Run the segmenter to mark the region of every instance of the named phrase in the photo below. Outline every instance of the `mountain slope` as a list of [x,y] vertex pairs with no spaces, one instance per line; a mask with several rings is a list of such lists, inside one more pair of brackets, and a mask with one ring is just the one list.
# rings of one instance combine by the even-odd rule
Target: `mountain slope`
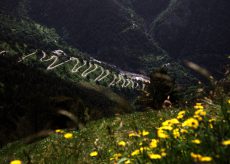
[[[83,124],[90,119],[96,119],[104,117],[109,117],[118,113],[122,113],[131,112],[133,109],[125,99],[113,92],[110,88],[97,85],[87,77],[83,77],[82,73],[86,70],[88,66],[75,74],[71,73],[71,69],[74,63],[67,64],[52,70],[47,69],[53,61],[48,61],[44,62],[40,60],[42,56],[41,50],[49,52],[56,49],[63,49],[69,54],[74,55],[71,57],[80,60],[87,61],[88,64],[92,62],[85,54],[81,53],[76,49],[70,47],[56,34],[54,30],[45,27],[38,24],[33,21],[15,18],[10,16],[0,15],[1,24],[0,27],[0,105],[0,135],[0,145],[6,144],[7,142],[21,138],[39,131],[45,129],[61,127],[75,127]],[[65,110],[74,114],[79,121],[79,125],[73,124],[68,117],[61,116],[57,111]],[[117,72],[109,66],[103,64],[99,65],[105,70],[109,69],[111,76],[102,82],[107,84]],[[61,56],[56,66],[63,61],[66,62],[71,56]],[[93,79],[102,73],[97,71],[89,76]],[[50,54],[43,60],[49,60]],[[126,89],[128,96],[131,89]],[[28,56],[29,52],[32,54]],[[125,85],[128,87],[127,82]]]
[[31,1],[31,10],[29,10],[29,16],[33,19],[43,24],[54,27],[56,28],[58,32],[65,40],[81,50],[87,52],[101,60],[120,66],[122,69],[136,71],[143,70],[144,68],[138,58],[147,55],[159,55],[164,53],[161,49],[155,46],[153,42],[149,40],[143,29],[143,23],[140,17],[137,16],[133,10],[129,10],[119,3],[112,0],[104,0],[100,1],[92,0],[73,0],[49,2],[41,0],[43,1]]
[[191,60],[205,67],[213,73],[217,77],[223,76],[223,73],[221,73],[222,66],[228,63],[226,56],[230,53],[230,46],[229,48],[230,40],[230,24],[228,20],[230,15],[229,6],[230,8],[230,3],[227,1],[222,1],[212,0],[208,1],[188,0],[173,0],[168,8],[156,19],[152,25],[151,30],[152,37],[158,42],[160,46],[164,49],[173,57],[178,59],[187,60]]

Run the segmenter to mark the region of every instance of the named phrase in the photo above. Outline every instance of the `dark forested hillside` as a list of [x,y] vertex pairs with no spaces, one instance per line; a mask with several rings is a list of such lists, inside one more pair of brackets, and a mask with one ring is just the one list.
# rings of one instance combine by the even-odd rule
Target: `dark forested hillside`
[[154,38],[159,44],[162,48],[166,50],[171,56],[178,59],[182,59],[191,60],[205,67],[217,76],[221,77],[221,69],[224,63],[230,62],[225,58],[230,52],[230,21],[229,23],[230,12],[229,8],[230,6],[230,2],[228,1],[208,0],[210,1],[190,0],[177,0],[172,3],[168,9],[161,14],[158,18],[152,25],[152,29],[151,33]]
[[[208,1],[190,0],[121,0],[68,0],[64,1],[58,0],[54,3],[52,0],[48,1],[42,0],[39,1],[33,0],[7,1],[3,0],[0,8],[2,12],[16,16],[34,20],[49,27],[55,28],[64,40],[73,46],[101,60],[117,65],[123,69],[138,72],[149,72],[153,68],[172,61],[181,62],[184,60],[191,60],[210,70],[215,76],[219,78],[223,76],[222,69],[222,62],[227,63],[226,59],[226,55],[230,53],[229,51],[230,24],[228,20],[229,16],[229,1],[224,1],[212,0]],[[148,64],[150,60],[152,64]]]
[[49,2],[41,0],[42,1],[32,1],[31,3],[30,16],[35,20],[39,22],[56,28],[59,33],[70,43],[85,52],[87,52],[101,60],[117,65],[127,70],[133,70],[137,71],[145,68],[139,58],[146,55],[163,55],[164,53],[161,49],[154,45],[154,43],[149,39],[144,31],[143,21],[134,11],[124,7],[122,4],[111,0],[104,0],[100,1],[94,0],[73,0]]

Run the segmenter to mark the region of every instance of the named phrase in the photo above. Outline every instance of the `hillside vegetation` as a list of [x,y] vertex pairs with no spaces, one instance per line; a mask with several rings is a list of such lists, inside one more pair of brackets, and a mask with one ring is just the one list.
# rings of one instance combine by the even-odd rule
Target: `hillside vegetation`
[[24,162],[41,163],[195,163],[229,163],[228,153],[230,153],[229,140],[230,135],[229,130],[229,109],[230,103],[228,99],[222,106],[212,104],[203,106],[199,103],[192,108],[180,109],[174,109],[170,111],[166,111],[138,113],[120,116],[114,118],[101,120],[87,124],[86,128],[79,131],[62,130],[58,129],[49,137],[28,145],[23,140],[8,145],[0,151],[1,163],[7,163],[12,160],[20,160]]
[[62,163],[110,163],[119,164],[160,163],[164,164],[215,163],[225,164],[230,162],[228,157],[230,153],[230,105],[229,24],[228,19],[230,3],[223,1],[211,0],[206,2],[198,0],[67,0],[17,0],[0,0],[0,159],[1,164]]

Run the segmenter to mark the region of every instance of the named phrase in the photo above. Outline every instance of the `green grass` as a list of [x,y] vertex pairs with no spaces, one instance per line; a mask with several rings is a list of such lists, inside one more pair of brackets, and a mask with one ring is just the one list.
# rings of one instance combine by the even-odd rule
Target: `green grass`
[[[132,163],[190,163],[199,162],[200,159],[191,158],[191,153],[200,154],[203,156],[208,156],[212,158],[212,162],[202,162],[205,163],[230,163],[229,159],[227,158],[230,152],[229,145],[225,147],[222,143],[223,140],[229,140],[230,136],[229,127],[229,104],[225,103],[221,106],[217,105],[205,105],[204,110],[206,114],[203,116],[199,116],[203,119],[199,121],[199,126],[196,128],[182,126],[185,120],[194,116],[195,108],[184,109],[186,113],[182,119],[177,119],[181,122],[179,124],[169,125],[174,129],[178,129],[176,128],[187,130],[187,133],[180,133],[180,137],[175,138],[172,131],[163,131],[170,137],[165,139],[161,138],[157,135],[157,128],[162,126],[161,124],[166,120],[177,117],[177,113],[183,109],[177,109],[128,114],[107,119],[103,119],[88,123],[86,127],[79,131],[70,131],[66,130],[62,133],[55,133],[55,132],[46,138],[31,144],[25,144],[21,141],[9,144],[0,151],[0,163],[9,163],[10,160],[19,159],[24,162],[39,163],[116,163],[114,162],[125,163],[129,158]],[[152,139],[158,139],[157,148],[149,148],[149,145]],[[150,159],[149,155],[153,153],[161,155],[161,159]],[[73,133],[73,138],[68,139],[64,138],[64,134],[68,132]],[[201,142],[199,145],[191,142],[195,139],[199,139]],[[96,156],[91,158],[90,153],[95,151],[99,154]],[[129,137],[130,132],[139,135],[136,137]],[[125,146],[120,146],[117,144],[121,141],[125,141]],[[133,156],[131,155],[135,150],[139,150],[139,154]],[[209,120],[213,118],[215,119],[211,126]],[[148,135],[142,134],[143,130],[150,133]],[[162,153],[166,153],[166,156],[164,157]]]

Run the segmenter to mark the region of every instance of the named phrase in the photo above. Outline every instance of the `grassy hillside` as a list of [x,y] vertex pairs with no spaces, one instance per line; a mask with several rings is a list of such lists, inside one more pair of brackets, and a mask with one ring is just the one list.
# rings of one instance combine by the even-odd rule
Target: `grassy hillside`
[[198,104],[193,108],[179,109],[151,112],[129,114],[109,119],[104,119],[94,122],[89,123],[85,128],[79,131],[61,130],[54,131],[49,137],[35,142],[31,144],[27,144],[22,140],[8,145],[0,151],[0,158],[1,163],[8,163],[9,161],[18,159],[24,162],[39,163],[129,163],[192,163],[196,162],[203,163],[219,163],[221,164],[230,162],[228,156],[230,151],[229,142],[230,133],[229,132],[230,125],[229,114],[229,101],[226,100],[222,106],[212,104],[212,105],[205,104],[204,106]]

